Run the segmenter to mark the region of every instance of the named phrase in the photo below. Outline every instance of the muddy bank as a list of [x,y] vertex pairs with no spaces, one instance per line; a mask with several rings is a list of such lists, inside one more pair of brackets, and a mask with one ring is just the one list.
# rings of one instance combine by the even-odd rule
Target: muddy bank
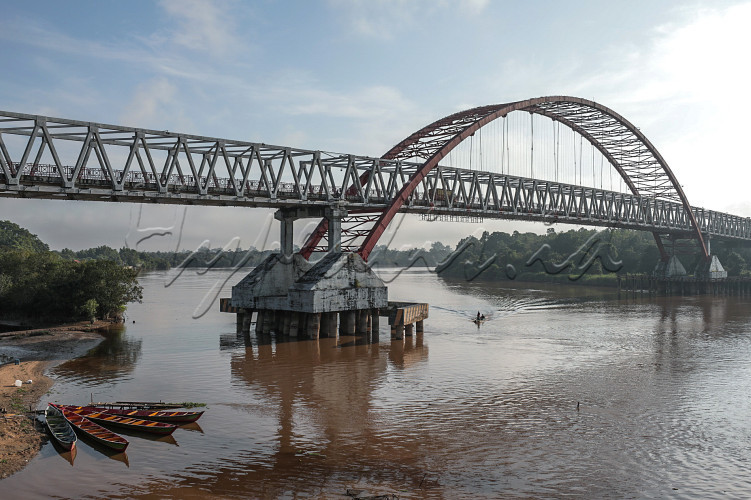
[[[45,371],[56,364],[81,356],[104,339],[96,330],[109,327],[112,323],[99,321],[94,323],[84,322],[40,329],[5,333],[0,334],[0,363],[12,360],[0,367],[0,480],[20,470],[36,455],[47,438],[43,428],[25,413],[30,409],[36,409],[53,384],[53,380],[44,375]],[[14,384],[17,379],[23,381],[20,388]],[[16,357],[21,361],[17,366],[13,361]]]

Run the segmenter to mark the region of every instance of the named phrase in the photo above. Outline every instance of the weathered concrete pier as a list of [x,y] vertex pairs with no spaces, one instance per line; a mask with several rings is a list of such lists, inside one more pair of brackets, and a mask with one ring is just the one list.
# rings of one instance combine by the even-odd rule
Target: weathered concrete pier
[[281,251],[271,255],[232,288],[232,298],[221,299],[220,306],[221,311],[237,314],[238,333],[249,333],[255,313],[255,331],[257,335],[277,334],[285,336],[313,339],[343,335],[369,336],[376,343],[379,338],[380,316],[388,317],[393,339],[403,339],[405,333],[411,336],[415,324],[418,332],[422,332],[424,319],[428,317],[428,304],[389,303],[387,287],[357,253],[340,251],[342,217],[346,216],[346,211],[332,205],[321,214],[329,220],[329,249],[325,256],[313,264],[292,250],[293,220],[306,217],[314,217],[320,214],[307,208],[291,209],[280,209],[274,217],[281,222]]

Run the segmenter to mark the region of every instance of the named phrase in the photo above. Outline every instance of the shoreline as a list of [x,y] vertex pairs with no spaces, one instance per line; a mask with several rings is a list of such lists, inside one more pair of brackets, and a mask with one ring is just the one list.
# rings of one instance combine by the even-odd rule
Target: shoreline
[[[25,413],[30,409],[34,410],[56,381],[44,374],[51,368],[64,362],[81,356],[101,342],[103,338],[99,331],[114,325],[109,321],[97,321],[93,323],[87,321],[50,327],[4,333],[0,334],[0,358],[20,358],[20,365],[12,362],[0,366],[0,480],[22,470],[39,451],[48,438],[44,427],[39,425],[35,416]],[[16,379],[24,382],[20,388],[14,385]]]

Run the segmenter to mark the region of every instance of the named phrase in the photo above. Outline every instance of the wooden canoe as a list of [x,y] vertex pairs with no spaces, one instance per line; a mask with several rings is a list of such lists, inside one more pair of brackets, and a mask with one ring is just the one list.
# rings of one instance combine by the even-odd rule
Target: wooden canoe
[[117,451],[125,451],[129,443],[126,439],[80,415],[67,410],[60,405],[49,405],[59,409],[67,421],[77,430],[94,441]]
[[181,424],[191,423],[196,421],[201,417],[204,412],[200,411],[195,412],[191,411],[167,411],[145,410],[136,410],[100,407],[96,406],[87,406],[83,408],[93,411],[97,411],[102,413],[126,417],[137,418],[162,422]]
[[54,439],[66,450],[70,450],[75,449],[77,438],[75,432],[60,410],[53,406],[49,405],[45,411],[45,423]]
[[143,410],[147,409],[156,410],[165,410],[181,408],[185,406],[183,403],[153,402],[124,401],[108,402],[92,402],[88,406],[104,407],[109,408],[132,409],[136,409]]
[[64,409],[103,425],[111,425],[129,429],[129,430],[145,432],[162,435],[168,435],[173,433],[177,426],[169,423],[161,422],[105,413],[94,409],[90,407],[72,406],[63,406]]

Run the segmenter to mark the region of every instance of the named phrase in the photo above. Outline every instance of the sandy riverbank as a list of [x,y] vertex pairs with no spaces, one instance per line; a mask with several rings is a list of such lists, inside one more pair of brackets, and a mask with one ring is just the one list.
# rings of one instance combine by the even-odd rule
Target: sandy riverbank
[[[7,477],[21,469],[36,455],[47,438],[43,428],[39,426],[23,412],[30,408],[35,409],[53,384],[53,380],[44,375],[45,371],[54,365],[82,355],[102,341],[103,337],[95,331],[110,326],[110,322],[97,322],[93,324],[82,322],[55,327],[0,334],[0,359],[3,355],[21,359],[19,366],[12,363],[0,366],[0,479]],[[14,385],[15,380],[20,380],[25,383],[19,388]],[[32,384],[25,384],[27,380],[32,380]]]

